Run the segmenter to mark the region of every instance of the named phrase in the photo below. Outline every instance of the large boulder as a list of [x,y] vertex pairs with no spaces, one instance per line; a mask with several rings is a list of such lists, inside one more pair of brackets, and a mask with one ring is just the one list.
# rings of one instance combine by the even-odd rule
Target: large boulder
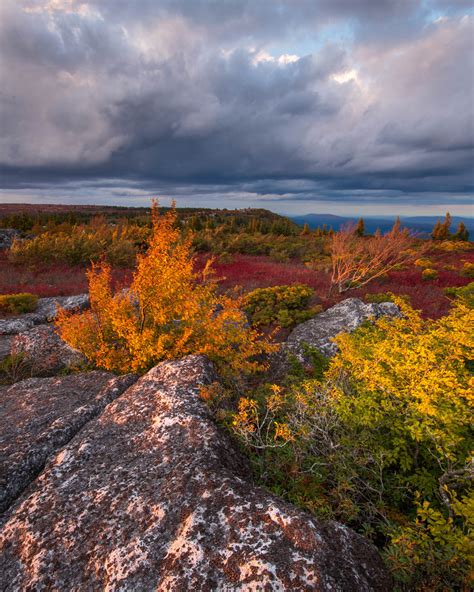
[[50,459],[41,475],[6,514],[1,531],[0,575],[6,590],[119,590],[168,591],[199,590],[208,591],[255,590],[304,591],[390,591],[391,584],[378,553],[369,542],[346,527],[333,522],[320,522],[251,483],[247,463],[230,439],[215,425],[205,403],[199,398],[200,388],[215,379],[211,362],[197,355],[179,361],[160,364],[139,380],[78,433],[59,453]]
[[365,303],[361,300],[356,298],[350,298],[340,302],[309,320],[296,326],[290,334],[281,349],[272,361],[273,371],[276,377],[283,374],[289,369],[288,357],[291,355],[296,357],[301,363],[306,364],[311,362],[305,353],[306,346],[316,349],[326,357],[332,357],[337,353],[338,348],[333,339],[339,334],[345,332],[352,332],[364,322],[370,319],[375,320],[383,316],[400,317],[400,309],[392,302],[374,303]]
[[0,437],[0,512],[6,509],[28,484],[34,480],[43,467],[48,457],[66,443],[92,418],[136,380],[136,376],[132,375],[117,377],[107,372],[94,371],[57,378],[29,379],[8,387],[0,387],[1,414]]
[[88,307],[89,303],[89,294],[80,294],[80,295],[57,297],[39,298],[38,305],[34,312],[24,314],[14,317],[0,319],[0,335],[9,335],[16,334],[27,331],[36,325],[47,323],[55,319],[58,311],[58,306],[66,310],[81,310]]
[[86,361],[86,358],[78,351],[71,347],[61,339],[55,326],[50,324],[36,326],[11,338],[10,353],[17,355],[23,355],[25,364],[30,368],[31,376],[51,375],[65,369],[70,370],[78,367]]

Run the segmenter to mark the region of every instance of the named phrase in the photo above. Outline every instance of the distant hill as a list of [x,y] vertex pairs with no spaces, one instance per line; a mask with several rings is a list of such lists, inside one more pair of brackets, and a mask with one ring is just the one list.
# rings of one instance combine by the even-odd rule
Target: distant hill
[[[328,214],[307,214],[298,216],[291,216],[290,219],[301,226],[307,223],[311,229],[316,228],[325,224],[337,230],[343,225],[350,222],[357,222],[358,217],[345,217]],[[444,216],[418,216],[414,217],[401,217],[401,221],[403,226],[420,233],[425,236],[430,233],[437,220],[443,221]],[[364,217],[365,227],[367,232],[372,233],[378,228],[383,232],[387,231],[394,225],[395,217],[380,218]],[[460,221],[464,222],[472,238],[474,238],[474,218],[452,216],[452,231],[456,231],[455,230]]]

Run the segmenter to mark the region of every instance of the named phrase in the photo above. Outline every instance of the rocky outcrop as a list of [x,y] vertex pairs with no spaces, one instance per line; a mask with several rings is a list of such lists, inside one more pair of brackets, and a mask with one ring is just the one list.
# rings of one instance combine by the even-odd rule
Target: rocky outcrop
[[30,369],[32,376],[51,375],[65,369],[70,370],[76,368],[86,362],[86,358],[78,351],[74,349],[64,342],[59,335],[56,327],[50,323],[46,325],[40,325],[13,337],[11,341],[10,350],[12,354],[19,354],[24,357],[24,361]]
[[12,336],[10,335],[0,335],[0,362],[11,353],[11,346]]
[[6,590],[87,590],[228,591],[235,590],[348,591],[391,590],[391,584],[375,548],[351,530],[333,522],[322,523],[251,483],[247,464],[229,438],[218,429],[199,395],[201,386],[215,380],[211,364],[203,357],[191,356],[180,361],[160,364],[104,409],[104,413],[84,427],[68,445],[50,459],[41,475],[7,513],[2,526],[0,572]]
[[110,373],[96,371],[57,378],[29,379],[8,387],[0,387],[1,415],[0,440],[0,512],[5,510],[26,486],[34,480],[44,465],[48,457],[66,443],[89,421],[136,380],[135,376],[116,377]]
[[89,298],[88,294],[82,294],[73,296],[61,297],[39,298],[37,308],[34,312],[25,314],[15,317],[0,319],[0,335],[8,335],[17,334],[28,330],[37,325],[46,323],[54,320],[59,306],[67,310],[81,310],[87,307],[89,303]]
[[11,229],[5,228],[7,229],[0,229],[0,250],[10,248],[15,238],[20,238],[20,232],[15,229]]
[[356,297],[344,300],[309,320],[298,325],[290,334],[287,340],[272,361],[275,376],[280,376],[288,370],[288,355],[293,355],[304,364],[311,362],[305,355],[305,347],[309,346],[318,350],[326,357],[332,357],[339,351],[333,340],[340,333],[353,331],[368,319],[377,319],[383,316],[400,316],[400,312],[397,306],[392,302],[374,303],[365,303]]

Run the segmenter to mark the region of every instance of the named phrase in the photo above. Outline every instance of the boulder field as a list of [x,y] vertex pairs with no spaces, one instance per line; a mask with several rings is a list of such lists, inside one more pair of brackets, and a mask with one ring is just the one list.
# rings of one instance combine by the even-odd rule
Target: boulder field
[[212,365],[204,356],[190,356],[179,361],[161,363],[138,380],[131,376],[117,378],[101,371],[61,377],[31,379],[0,389],[3,417],[0,423],[0,455],[2,487],[9,490],[3,505],[8,506],[0,522],[0,588],[10,591],[28,590],[199,591],[390,591],[391,582],[376,549],[365,539],[340,523],[318,520],[253,484],[247,462],[231,439],[215,423],[200,395],[200,388],[216,379]]

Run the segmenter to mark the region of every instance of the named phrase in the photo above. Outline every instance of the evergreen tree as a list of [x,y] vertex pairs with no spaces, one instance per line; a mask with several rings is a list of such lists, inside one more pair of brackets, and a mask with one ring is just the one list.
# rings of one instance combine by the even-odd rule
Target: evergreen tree
[[449,212],[447,212],[443,224],[441,224],[439,235],[439,240],[446,240],[450,238],[451,216]]
[[363,218],[360,218],[355,229],[355,233],[356,235],[361,237],[365,235],[365,224]]
[[303,227],[303,229],[301,233],[302,237],[304,235],[309,235],[310,233],[310,229],[308,223],[305,223]]
[[454,236],[456,240],[464,241],[468,241],[469,239],[469,233],[464,223],[461,221],[458,226],[457,230]]
[[432,231],[431,236],[433,240],[440,240],[441,224],[442,223],[438,220],[435,225]]
[[399,216],[398,215],[391,230],[392,233],[397,233],[400,231],[401,225],[401,221]]

